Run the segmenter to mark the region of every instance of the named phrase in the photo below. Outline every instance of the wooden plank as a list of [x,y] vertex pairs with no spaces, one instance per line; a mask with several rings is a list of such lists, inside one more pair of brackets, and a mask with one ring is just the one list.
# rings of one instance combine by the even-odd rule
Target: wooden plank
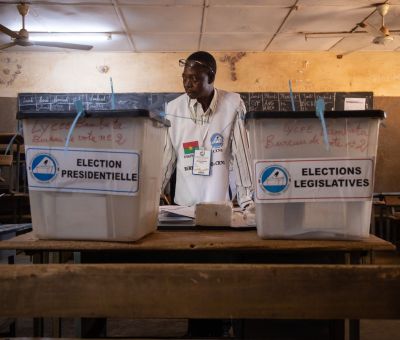
[[13,161],[13,156],[11,155],[0,155],[0,166],[11,166]]
[[47,250],[54,251],[58,250],[81,251],[105,250],[110,251],[153,251],[176,250],[201,251],[209,250],[216,251],[264,251],[268,252],[275,251],[297,252],[302,251],[331,251],[340,252],[353,251],[396,250],[394,245],[373,235],[361,240],[263,240],[258,237],[255,231],[236,231],[165,231],[153,233],[135,242],[110,242],[66,240],[38,240],[33,233],[28,233],[5,242],[0,242],[0,249],[33,250]]
[[76,265],[56,264],[58,265],[0,265],[0,316],[17,317],[113,317],[140,318],[244,318],[337,319],[381,319],[400,318],[400,266],[310,265],[222,264],[106,264]]
[[389,196],[385,196],[384,199],[387,206],[400,207],[400,196],[393,196],[387,195]]

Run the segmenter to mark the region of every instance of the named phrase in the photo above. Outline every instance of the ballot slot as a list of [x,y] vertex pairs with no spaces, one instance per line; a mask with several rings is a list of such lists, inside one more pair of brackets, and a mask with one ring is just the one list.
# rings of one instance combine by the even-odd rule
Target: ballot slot
[[261,238],[307,238],[352,239],[368,237],[370,225],[375,164],[380,120],[385,119],[385,112],[378,110],[358,110],[356,111],[331,111],[325,113],[326,131],[325,139],[321,122],[312,111],[294,112],[272,112],[254,111],[247,114],[246,121],[249,137],[253,168],[256,211],[256,222],[258,234]]
[[84,111],[71,132],[71,126],[77,112],[18,112],[17,118],[22,119],[25,142],[26,158],[33,231],[40,239],[71,239],[125,241],[134,241],[155,230],[156,231],[161,183],[162,151],[169,122],[145,110],[136,109],[130,110]]

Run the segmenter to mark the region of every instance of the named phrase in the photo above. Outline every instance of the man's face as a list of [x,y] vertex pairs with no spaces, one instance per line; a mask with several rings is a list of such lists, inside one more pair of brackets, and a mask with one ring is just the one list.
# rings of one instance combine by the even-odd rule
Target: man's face
[[207,71],[201,66],[192,66],[194,67],[185,66],[184,70],[182,74],[183,85],[186,93],[191,99],[195,99],[208,96],[213,85],[209,83],[209,76]]

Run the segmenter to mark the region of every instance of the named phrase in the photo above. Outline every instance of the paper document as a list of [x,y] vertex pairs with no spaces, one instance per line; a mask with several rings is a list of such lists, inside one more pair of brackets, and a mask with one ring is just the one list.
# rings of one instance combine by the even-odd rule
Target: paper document
[[159,211],[158,220],[158,224],[159,228],[165,227],[169,228],[170,227],[183,228],[190,227],[194,228],[194,218],[191,216],[194,216],[194,208],[192,209],[187,207],[175,206],[160,206]]
[[364,110],[366,109],[365,104],[366,106],[366,98],[345,98],[344,106],[344,110]]
[[165,205],[159,207],[159,212],[162,213],[171,213],[182,216],[193,218],[195,217],[195,208],[194,206],[190,207],[174,205]]

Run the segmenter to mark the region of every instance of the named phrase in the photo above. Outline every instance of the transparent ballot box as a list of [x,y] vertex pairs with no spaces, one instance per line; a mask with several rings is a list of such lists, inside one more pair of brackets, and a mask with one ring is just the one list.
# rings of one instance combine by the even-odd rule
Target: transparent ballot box
[[314,112],[249,112],[246,118],[253,164],[253,174],[255,190],[256,220],[258,235],[262,238],[323,238],[354,239],[368,237],[369,233],[379,126],[381,120],[385,118],[385,112],[378,110],[358,111],[336,111],[326,112],[324,116],[325,128]]
[[17,118],[23,120],[23,128],[33,229],[38,238],[125,241],[137,240],[156,229],[161,183],[162,152],[169,121],[158,117],[154,117],[146,110],[130,110],[84,111],[83,117],[71,128],[76,112],[18,112]]

